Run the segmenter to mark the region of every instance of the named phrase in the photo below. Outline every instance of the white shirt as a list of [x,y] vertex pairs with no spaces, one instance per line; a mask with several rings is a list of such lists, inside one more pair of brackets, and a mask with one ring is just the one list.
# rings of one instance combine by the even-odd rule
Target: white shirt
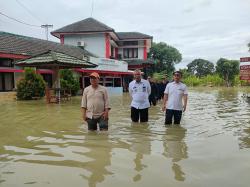
[[167,109],[177,110],[181,110],[182,112],[183,107],[182,100],[183,96],[188,94],[187,87],[186,85],[180,82],[179,83],[173,82],[169,83],[168,83],[165,89],[164,94],[168,94],[168,98],[166,106]]
[[141,81],[139,83],[135,81],[135,80],[129,83],[129,92],[132,98],[131,107],[137,108],[138,109],[142,109],[149,108],[150,106],[149,100],[148,98],[151,92],[151,87],[148,81],[143,79],[141,79]]

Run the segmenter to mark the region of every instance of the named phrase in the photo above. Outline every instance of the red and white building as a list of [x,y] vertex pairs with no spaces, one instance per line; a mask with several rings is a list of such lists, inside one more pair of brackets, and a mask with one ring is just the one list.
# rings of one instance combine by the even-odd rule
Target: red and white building
[[151,47],[153,37],[151,36],[137,32],[117,32],[112,28],[98,21],[93,18],[88,18],[83,20],[63,27],[50,33],[55,37],[59,38],[61,43],[64,44],[76,46],[79,46],[94,54],[100,58],[91,57],[90,61],[98,64],[98,67],[94,69],[78,69],[78,71],[82,73],[82,82],[83,88],[89,84],[88,73],[95,71],[99,72],[101,76],[101,83],[108,87],[120,87],[119,90],[126,88],[129,82],[133,78],[129,70],[133,70],[138,68],[143,70],[147,67],[153,64],[152,60],[147,59],[147,55]]
[[[89,83],[88,75],[94,71],[98,72],[101,76],[101,84],[105,85],[115,92],[120,93],[126,88],[129,82],[133,78],[131,70],[138,68],[143,70],[154,63],[152,60],[147,59],[147,55],[150,49],[152,42],[152,36],[151,36],[137,32],[115,32],[115,30],[104,24],[92,18],[87,18],[87,19],[68,25],[50,33],[54,36],[60,39],[60,43],[9,33],[0,31],[0,91],[11,91],[16,88],[16,82],[22,75],[23,70],[19,67],[15,67],[15,61],[43,53],[49,50],[60,52],[80,59],[89,58],[89,61],[98,65],[98,67],[94,69],[75,69],[81,76],[80,84],[82,88],[86,87]],[[44,78],[48,83],[52,82],[52,71],[48,70],[40,70],[37,72],[42,74]]]

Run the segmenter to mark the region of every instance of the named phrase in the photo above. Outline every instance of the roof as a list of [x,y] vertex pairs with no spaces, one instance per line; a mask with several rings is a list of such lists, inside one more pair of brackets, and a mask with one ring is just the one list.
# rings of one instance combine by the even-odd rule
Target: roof
[[144,59],[133,59],[129,60],[123,60],[127,62],[129,66],[137,65],[150,64],[154,64],[154,60],[152,59],[142,60]]
[[67,54],[68,55],[81,59],[85,56],[92,56],[96,57],[97,56],[79,47],[72,46],[68,45],[63,45],[59,43],[40,39],[36,38],[19,35],[14,34],[0,31],[0,52],[4,53],[13,54],[32,56],[43,53],[49,50],[51,50]]
[[91,17],[71,24],[65,26],[61,28],[51,32],[51,34],[57,37],[58,37],[58,34],[56,33],[76,33],[93,32],[114,32],[114,29],[95,19]]
[[120,40],[133,39],[152,39],[153,37],[149,35],[144,34],[139,32],[116,32],[116,33]]
[[35,67],[50,68],[58,66],[62,68],[73,68],[80,67],[84,68],[89,67],[96,67],[97,65],[90,63],[85,60],[81,60],[75,57],[67,55],[67,54],[51,51],[47,51],[47,52],[31,57],[27,59],[22,60],[17,62],[16,65],[18,65],[28,67]]

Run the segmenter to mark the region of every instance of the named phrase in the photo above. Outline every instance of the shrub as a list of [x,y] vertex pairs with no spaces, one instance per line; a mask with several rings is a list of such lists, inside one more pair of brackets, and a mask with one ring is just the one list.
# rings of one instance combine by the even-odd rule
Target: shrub
[[64,69],[66,70],[60,70],[60,74],[61,80],[60,78],[61,83],[61,87],[62,89],[71,90],[71,94],[74,95],[76,95],[79,89],[80,89],[80,85],[78,80],[75,76],[74,78],[72,71],[68,69]]
[[200,78],[197,77],[193,75],[192,75],[188,77],[184,79],[183,78],[183,82],[188,86],[197,86],[201,85],[201,81]]
[[45,94],[45,82],[40,74],[36,74],[35,70],[32,68],[25,68],[24,78],[20,79],[17,83],[17,99],[24,100],[30,100],[35,97],[43,97]]

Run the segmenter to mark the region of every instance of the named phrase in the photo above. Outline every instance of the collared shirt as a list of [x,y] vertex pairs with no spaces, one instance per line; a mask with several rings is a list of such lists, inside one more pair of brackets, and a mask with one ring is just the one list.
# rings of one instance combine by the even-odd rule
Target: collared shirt
[[104,86],[100,85],[99,84],[97,88],[93,88],[91,85],[85,88],[83,93],[81,107],[86,109],[86,117],[91,119],[93,118],[97,118],[101,116],[104,113],[105,109],[110,109],[109,102],[109,100],[107,90]]
[[168,98],[166,106],[167,109],[178,110],[182,110],[183,108],[182,100],[183,96],[188,94],[187,87],[186,85],[180,82],[179,83],[173,82],[169,83],[168,83],[164,92],[164,94],[168,94]]
[[149,82],[147,80],[141,79],[141,81],[140,82],[136,82],[134,79],[133,81],[129,83],[129,92],[132,98],[131,106],[138,109],[142,109],[149,108],[150,106],[149,100],[148,98],[151,92],[151,88]]

